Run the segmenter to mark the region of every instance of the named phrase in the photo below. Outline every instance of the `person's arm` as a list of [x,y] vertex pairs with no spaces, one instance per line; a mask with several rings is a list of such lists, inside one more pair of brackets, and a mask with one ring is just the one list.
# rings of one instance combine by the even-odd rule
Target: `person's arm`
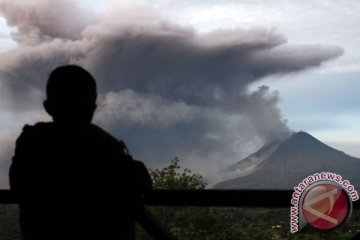
[[138,160],[134,160],[132,156],[130,154],[128,149],[126,145],[121,139],[118,143],[119,143],[119,149],[122,149],[123,161],[126,161],[131,167],[130,172],[133,173],[133,179],[135,188],[137,189],[140,194],[144,193],[147,191],[152,189],[152,180],[150,175],[144,163]]
[[146,167],[143,162],[135,160],[134,161],[134,171],[136,175],[135,176],[136,185],[140,190],[143,194],[144,193],[147,191],[152,189],[152,181],[149,173]]

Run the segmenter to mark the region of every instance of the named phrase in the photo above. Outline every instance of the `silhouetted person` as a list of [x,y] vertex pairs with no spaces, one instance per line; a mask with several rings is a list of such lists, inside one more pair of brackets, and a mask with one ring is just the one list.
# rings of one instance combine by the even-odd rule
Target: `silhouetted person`
[[38,123],[33,126],[25,125],[21,134],[17,140],[15,152],[10,170],[10,183],[11,189],[19,201],[21,230],[25,240],[82,239],[133,239],[133,217],[138,208],[137,201],[139,195],[151,188],[151,179],[145,167],[141,162],[133,160],[127,152],[125,144],[91,123],[96,106],[96,82],[89,72],[78,66],[68,65],[57,68],[50,74],[46,88],[47,98],[44,104],[45,110],[53,117],[53,122],[43,123]]

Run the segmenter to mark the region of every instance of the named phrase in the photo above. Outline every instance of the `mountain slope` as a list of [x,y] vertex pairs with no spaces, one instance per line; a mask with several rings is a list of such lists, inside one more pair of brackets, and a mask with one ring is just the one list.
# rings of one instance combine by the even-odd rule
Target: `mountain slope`
[[[238,176],[216,184],[213,188],[230,189],[291,189],[306,177],[311,174],[318,172],[333,172],[342,175],[344,179],[348,179],[356,187],[360,188],[360,159],[352,157],[342,152],[328,146],[305,132],[299,132],[293,134],[290,138],[280,143],[273,143],[264,147],[257,152],[253,154],[236,164],[228,167],[227,171],[236,170],[240,173]],[[243,167],[244,165],[243,161],[248,162],[252,159],[260,159],[253,165],[253,169],[247,173]],[[249,164],[248,168],[251,168]]]

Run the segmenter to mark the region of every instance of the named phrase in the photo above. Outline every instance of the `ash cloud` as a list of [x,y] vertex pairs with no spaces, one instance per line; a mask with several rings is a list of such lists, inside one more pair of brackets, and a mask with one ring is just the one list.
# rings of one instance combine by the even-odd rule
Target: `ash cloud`
[[20,0],[4,0],[0,2],[0,8],[2,16],[4,16],[9,26],[17,28],[17,31],[12,33],[13,39],[21,45],[35,45],[55,38],[59,38],[65,40],[74,40],[79,39],[84,28],[92,23],[95,23],[96,18],[93,14],[89,15],[70,0],[53,1],[45,0],[26,1]]
[[265,143],[287,137],[291,131],[286,125],[277,106],[279,95],[264,86],[252,92],[248,89],[250,84],[268,75],[293,73],[320,66],[324,62],[343,55],[343,48],[332,46],[287,44],[286,38],[273,30],[259,28],[253,29],[222,29],[202,34],[197,33],[190,27],[180,26],[162,18],[149,8],[129,5],[114,6],[102,16],[85,11],[70,0],[36,0],[32,1],[4,0],[0,2],[0,13],[6,18],[9,25],[17,28],[11,37],[19,44],[17,48],[2,54],[0,58],[0,71],[1,97],[11,111],[38,110],[44,97],[45,84],[49,72],[56,66],[69,63],[82,65],[93,73],[98,82],[100,96],[95,121],[115,135],[124,139],[136,157],[142,159],[150,168],[166,164],[175,156],[181,157],[185,165],[208,175],[215,172],[218,168],[237,161]]
[[180,123],[189,122],[199,117],[203,111],[200,107],[187,105],[186,103],[182,101],[173,102],[163,98],[158,95],[144,94],[140,94],[128,89],[117,92],[111,92],[107,93],[100,99],[95,120],[98,124],[110,127],[111,128],[116,127],[120,123],[125,127],[134,127],[138,126],[142,127],[169,128],[173,127]]

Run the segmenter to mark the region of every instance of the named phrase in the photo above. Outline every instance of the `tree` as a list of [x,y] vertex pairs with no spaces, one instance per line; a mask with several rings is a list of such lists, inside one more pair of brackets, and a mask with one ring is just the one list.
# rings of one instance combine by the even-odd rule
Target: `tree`
[[[204,231],[208,229],[205,225],[209,224],[211,217],[216,221],[216,220],[213,216],[213,210],[209,208],[179,207],[173,207],[164,206],[160,207],[148,207],[150,211],[165,228],[178,239],[195,239],[202,240],[201,235],[204,236]],[[179,165],[179,159],[176,158],[170,162],[170,165],[161,169],[154,169],[156,170],[148,169],[152,178],[154,188],[167,189],[195,189],[200,190],[205,188],[206,184],[201,175],[194,173],[189,169],[186,168],[181,171],[181,167]],[[141,232],[139,232],[139,239],[150,239]],[[206,222],[203,218],[207,218]]]
[[[226,207],[222,208],[214,207],[178,207],[162,206],[160,207],[148,207],[148,209],[159,221],[176,239],[185,240],[271,240],[300,239],[304,240],[321,239],[331,240],[334,239],[349,239],[360,230],[359,220],[360,216],[359,212],[355,211],[350,222],[344,226],[334,231],[326,232],[321,232],[312,228],[306,228],[301,233],[293,234],[289,233],[289,209],[268,209],[238,208]],[[181,169],[179,159],[175,158],[168,166],[161,169],[149,170],[153,181],[154,188],[169,189],[194,189],[201,190],[206,187],[206,183],[201,175],[193,172],[189,169]],[[143,240],[150,240],[151,238],[140,229],[138,231],[138,239]]]
[[185,168],[182,172],[180,172],[181,168],[179,165],[179,160],[180,159],[176,158],[171,161],[170,165],[161,169],[154,169],[156,170],[149,169],[150,174],[152,179],[154,188],[167,189],[203,189],[207,186],[201,175],[199,174],[192,173],[190,169]]
[[[260,225],[256,222],[249,224],[247,220],[243,218],[242,211],[236,208],[195,207],[175,207],[163,206],[161,207],[148,207],[150,211],[157,219],[176,239],[187,240],[228,240],[251,239],[262,239],[260,240],[272,239],[271,225],[262,219]],[[193,172],[186,168],[182,170],[179,164],[180,160],[176,158],[170,162],[170,165],[161,169],[149,170],[151,176],[153,181],[154,188],[169,189],[193,189],[200,190],[205,189],[206,183],[201,175]],[[140,239],[152,239],[140,231],[138,235]],[[264,227],[265,223],[269,226],[267,230]],[[257,231],[259,227],[263,228],[261,231]],[[252,215],[251,211],[247,214]]]
[[[165,207],[160,207],[156,210],[156,214],[166,229],[169,229],[170,233],[177,237],[179,239],[201,239],[199,235],[204,233],[200,230],[205,226],[203,225],[209,222],[209,218],[206,223],[203,221],[203,217],[209,217],[210,210],[205,208],[181,207]],[[176,158],[170,162],[170,165],[161,169],[149,170],[153,181],[154,188],[192,190],[196,189],[200,190],[205,188],[206,184],[203,178],[200,174],[192,173],[190,169],[186,168],[181,171],[178,158]]]

